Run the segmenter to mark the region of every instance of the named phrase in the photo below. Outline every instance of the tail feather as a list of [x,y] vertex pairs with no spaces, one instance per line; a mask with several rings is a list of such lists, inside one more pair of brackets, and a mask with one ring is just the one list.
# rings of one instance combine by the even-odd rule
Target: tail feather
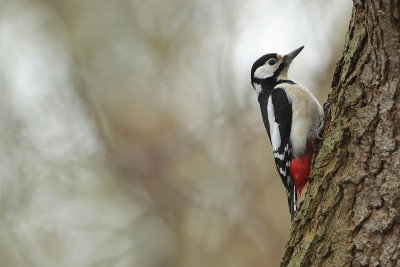
[[297,194],[295,188],[295,184],[293,180],[292,181],[288,186],[287,189],[288,204],[291,217],[291,221],[293,221],[295,214],[297,210]]

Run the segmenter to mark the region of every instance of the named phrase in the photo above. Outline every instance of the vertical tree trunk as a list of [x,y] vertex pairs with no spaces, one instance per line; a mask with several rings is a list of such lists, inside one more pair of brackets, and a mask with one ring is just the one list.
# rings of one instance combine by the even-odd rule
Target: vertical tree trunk
[[355,0],[343,56],[336,69],[329,98],[330,106],[326,116],[324,138],[319,151],[315,157],[307,194],[293,223],[291,235],[281,262],[281,266],[400,266],[400,152],[399,148],[400,134],[400,0]]

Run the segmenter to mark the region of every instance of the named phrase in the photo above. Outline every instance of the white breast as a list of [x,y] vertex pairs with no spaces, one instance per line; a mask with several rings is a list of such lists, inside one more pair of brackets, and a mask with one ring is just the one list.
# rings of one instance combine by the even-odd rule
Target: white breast
[[314,138],[318,134],[317,130],[320,124],[323,120],[323,109],[315,97],[305,88],[298,84],[290,84],[286,83],[278,86],[279,87],[284,87],[287,94],[288,98],[292,105],[292,122],[290,139],[292,147],[292,152],[295,157],[300,156],[305,150],[308,138],[310,137]]

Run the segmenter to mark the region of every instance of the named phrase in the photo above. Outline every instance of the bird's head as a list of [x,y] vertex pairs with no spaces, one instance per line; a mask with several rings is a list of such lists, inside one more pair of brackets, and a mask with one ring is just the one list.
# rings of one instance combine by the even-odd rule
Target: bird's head
[[254,62],[251,71],[251,81],[254,88],[255,84],[260,85],[264,83],[268,84],[268,83],[272,84],[278,80],[286,79],[289,66],[292,61],[302,50],[305,46],[302,46],[285,55],[281,55],[276,53],[272,53],[264,55]]

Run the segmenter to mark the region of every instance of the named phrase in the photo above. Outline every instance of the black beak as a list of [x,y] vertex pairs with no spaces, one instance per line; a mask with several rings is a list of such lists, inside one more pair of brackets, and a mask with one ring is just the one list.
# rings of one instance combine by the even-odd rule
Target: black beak
[[283,61],[287,64],[288,64],[303,50],[304,46],[302,46],[285,55]]

